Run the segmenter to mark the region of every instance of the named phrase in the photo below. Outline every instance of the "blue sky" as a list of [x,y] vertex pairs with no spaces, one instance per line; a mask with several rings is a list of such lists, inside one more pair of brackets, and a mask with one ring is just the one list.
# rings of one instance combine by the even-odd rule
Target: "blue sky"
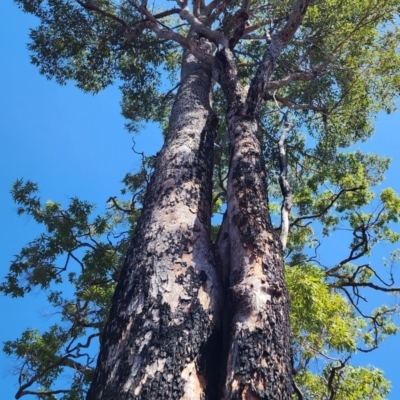
[[[39,75],[37,69],[30,64],[26,44],[28,40],[28,30],[35,22],[33,18],[24,14],[9,0],[5,0],[0,17],[1,56],[0,75],[0,217],[2,228],[0,234],[0,278],[5,275],[13,255],[18,253],[21,247],[37,235],[37,226],[25,217],[17,217],[9,192],[12,183],[18,178],[25,178],[39,183],[41,199],[49,199],[66,204],[70,197],[76,196],[98,204],[101,208],[110,196],[119,194],[121,180],[127,171],[135,171],[140,162],[131,149],[132,144],[131,137],[124,128],[124,121],[120,114],[120,95],[118,89],[110,88],[95,96],[85,94],[71,85],[61,87]],[[0,342],[15,338],[27,327],[44,327],[48,322],[45,295],[38,291],[22,299],[11,299],[0,296],[1,323]],[[388,116],[383,115],[378,119],[376,135],[364,146],[368,150],[392,157],[393,162],[382,187],[390,186],[400,193],[400,142],[398,136],[400,128],[400,113]],[[377,352],[358,357],[357,361],[384,369],[394,388],[388,398],[392,400],[400,399],[400,335],[396,338],[389,338]],[[0,353],[0,398],[6,400],[14,398],[16,387],[16,379],[11,374],[13,362]],[[149,127],[136,139],[138,151],[155,152],[161,144],[160,136],[156,129]],[[377,264],[385,250],[384,246],[374,256]]]

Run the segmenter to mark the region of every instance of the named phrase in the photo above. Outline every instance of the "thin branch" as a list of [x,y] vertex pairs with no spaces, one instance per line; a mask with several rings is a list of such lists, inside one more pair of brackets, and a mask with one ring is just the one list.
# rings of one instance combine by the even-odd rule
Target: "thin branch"
[[85,3],[80,0],[76,0],[78,4],[79,4],[84,8],[89,11],[94,11],[117,22],[121,24],[123,26],[128,29],[129,27],[128,23],[124,20],[115,15],[103,10],[100,8],[92,4]]
[[287,86],[293,82],[298,81],[309,81],[313,80],[324,70],[321,66],[311,71],[296,71],[277,81],[271,81],[267,83],[265,89],[268,90],[275,90]]
[[279,183],[281,191],[283,198],[281,209],[281,231],[280,238],[282,245],[284,251],[286,248],[290,225],[289,224],[289,219],[291,210],[293,205],[293,201],[291,189],[289,183],[287,179],[287,162],[285,141],[288,134],[294,126],[294,124],[288,122],[287,119],[287,113],[286,113],[283,120],[284,122],[284,127],[278,144],[279,148],[279,162],[280,168]]
[[379,286],[374,284],[370,282],[364,282],[366,283],[360,282],[353,282],[347,281],[349,282],[340,282],[336,284],[331,285],[336,288],[351,287],[355,288],[358,287],[366,287],[374,289],[380,291],[389,293],[394,292],[400,293],[400,287],[395,287],[391,288]]
[[306,109],[315,111],[320,113],[327,117],[327,110],[323,107],[315,106],[311,104],[305,104],[307,103],[299,104],[293,103],[281,96],[276,95],[275,93],[272,95],[268,93],[264,93],[263,98],[265,100],[273,100],[277,101],[282,104],[282,105],[295,110],[306,110]]
[[270,44],[264,54],[262,62],[258,68],[256,73],[252,81],[248,92],[246,101],[247,115],[251,116],[258,112],[259,104],[262,97],[265,92],[268,82],[275,68],[276,62],[282,51],[292,39],[295,33],[301,24],[311,0],[297,0],[292,12],[285,26],[275,35],[274,35]]
[[168,99],[168,98],[173,92],[174,91],[180,86],[181,82],[179,82],[171,89],[162,97],[162,101],[164,101]]
[[73,352],[81,348],[88,348],[90,345],[93,338],[101,336],[100,335],[100,333],[95,333],[88,336],[85,344],[78,343],[71,349],[68,348],[67,351],[69,352]]
[[[157,36],[163,39],[174,41],[190,51],[193,54],[200,60],[205,62],[210,65],[213,63],[214,59],[212,56],[205,53],[196,46],[193,42],[181,35],[173,31],[168,27],[162,24],[157,18],[160,18],[180,12],[183,10],[175,9],[169,10],[159,14],[153,15],[143,6],[139,6],[132,3],[146,18],[138,23],[133,32],[130,32],[131,28],[126,21],[94,5],[85,3],[80,0],[76,1],[87,10],[96,12],[100,14],[116,21],[122,25],[125,29],[124,36],[127,40],[135,40],[142,32],[146,28],[151,30],[157,34]],[[215,32],[209,28],[205,27],[207,32]],[[164,26],[164,29],[160,29],[158,24]],[[204,26],[201,22],[196,19],[203,28]],[[214,39],[219,35],[214,33]]]
[[30,391],[26,391],[25,389],[29,387],[35,383],[42,376],[48,371],[59,365],[60,365],[60,360],[59,362],[52,364],[46,368],[42,370],[41,374],[36,373],[32,378],[28,380],[25,384],[21,385],[17,392],[15,396],[16,400],[20,398],[26,394],[30,394]]
[[86,365],[84,365],[76,361],[71,360],[69,357],[60,357],[61,361],[59,365],[63,365],[64,366],[69,367],[83,374],[86,374],[94,370],[93,369],[93,368]]
[[120,206],[116,201],[117,197],[113,196],[114,197],[110,197],[107,201],[107,203],[111,202],[113,203],[110,208],[114,208],[122,212],[127,214],[131,214],[132,213],[132,209],[125,209]]
[[[366,232],[368,228],[363,225],[353,231],[353,235],[356,239],[360,239],[362,240],[352,248],[350,253],[348,257],[340,262],[336,267],[334,267],[327,271],[327,274],[332,275],[346,264],[350,262],[360,258],[367,253],[369,249],[368,244],[368,238]],[[356,234],[359,229],[362,235],[361,237]]]
[[[18,392],[15,397],[17,399],[25,395],[46,396],[51,396],[56,394],[67,393],[71,392],[71,390],[69,389],[58,389],[60,390],[55,390],[37,391],[33,391],[25,390],[27,391]],[[18,394],[18,398],[17,396]]]
[[339,371],[345,367],[346,363],[350,358],[350,355],[344,362],[340,360],[338,360],[340,363],[340,365],[336,367],[331,366],[331,371],[328,380],[328,390],[329,390],[331,394],[330,395],[329,400],[334,400],[336,393],[335,389],[333,387],[333,381],[336,374]]
[[299,221],[308,219],[312,219],[319,218],[325,214],[334,204],[339,198],[342,194],[363,189],[362,185],[361,187],[357,187],[353,188],[345,189],[340,190],[338,193],[331,197],[331,201],[329,203],[323,210],[316,214],[303,216],[297,218],[290,224],[291,226],[296,225],[297,225]]
[[304,397],[298,386],[294,380],[293,381],[292,383],[294,391],[297,396],[298,400],[304,400]]

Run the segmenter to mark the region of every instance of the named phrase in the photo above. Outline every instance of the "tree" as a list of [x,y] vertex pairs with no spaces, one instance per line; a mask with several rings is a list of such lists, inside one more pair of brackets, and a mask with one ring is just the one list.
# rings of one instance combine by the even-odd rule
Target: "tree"
[[[310,0],[237,2],[177,2],[177,7],[161,11],[145,2],[121,1],[17,0],[20,6],[40,19],[40,25],[31,32],[32,61],[42,73],[60,83],[73,78],[83,90],[96,92],[116,80],[121,82],[124,114],[130,119],[129,129],[135,130],[139,121],[157,120],[164,126],[165,144],[154,158],[145,159],[140,174],[127,176],[124,183],[133,191],[134,201],[128,205],[110,198],[110,214],[90,220],[91,205],[74,198],[66,211],[53,201],[42,205],[31,182],[16,181],[12,193],[21,213],[29,213],[49,231],[23,249],[12,265],[1,290],[18,297],[37,285],[49,290],[49,300],[60,309],[67,328],[56,325],[45,335],[27,330],[21,340],[6,343],[5,352],[26,358],[21,370],[18,398],[28,393],[46,397],[65,392],[64,398],[82,398],[90,382],[87,399],[180,398],[261,398],[278,399],[299,398],[381,398],[389,389],[380,371],[350,367],[349,356],[364,345],[366,351],[378,346],[385,335],[395,333],[391,317],[397,308],[382,307],[367,316],[358,305],[363,287],[397,293],[393,279],[387,284],[364,259],[378,241],[396,242],[399,238],[390,225],[398,219],[400,200],[390,188],[383,191],[373,212],[366,209],[373,199],[371,188],[382,180],[388,161],[373,155],[341,151],[372,134],[371,116],[383,109],[390,112],[400,87],[397,17],[400,8],[396,1],[331,1],[310,5]],[[310,250],[319,246],[310,223],[325,236],[345,226],[353,234],[348,257],[328,266],[320,266]],[[81,273],[69,272],[68,279],[77,287],[75,301],[67,301],[49,285],[59,282],[72,258],[81,266]],[[70,389],[57,390],[51,387],[64,368],[72,368],[76,373]],[[80,353],[98,336],[101,350],[94,371],[92,355]],[[211,214],[227,204],[221,227],[211,227]],[[292,301],[292,324],[290,341],[288,294],[284,277],[284,263]],[[320,375],[313,375],[312,362],[321,357],[327,361]],[[58,269],[54,261],[59,254],[67,254],[66,264]],[[277,203],[283,197],[279,221],[276,225]],[[169,74],[172,87],[165,88],[161,81]],[[127,233],[114,229],[126,220]],[[34,384],[41,385],[37,392],[29,389]],[[81,259],[75,252],[87,249]],[[110,297],[118,280],[111,306]]]

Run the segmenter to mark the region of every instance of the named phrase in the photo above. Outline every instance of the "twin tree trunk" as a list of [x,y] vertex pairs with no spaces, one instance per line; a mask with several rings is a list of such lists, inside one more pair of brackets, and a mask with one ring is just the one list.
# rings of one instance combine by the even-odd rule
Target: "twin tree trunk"
[[[284,282],[282,247],[273,230],[267,208],[264,162],[257,134],[257,116],[242,112],[246,100],[244,92],[231,97],[226,89],[228,104],[228,125],[231,155],[228,182],[227,209],[216,244],[210,241],[210,226],[212,195],[213,148],[217,119],[211,108],[212,67],[198,60],[186,51],[182,63],[181,84],[172,110],[167,138],[157,160],[155,170],[147,191],[143,209],[114,297],[110,317],[102,337],[101,348],[95,375],[87,399],[91,400],[134,399],[191,399],[291,399],[291,387],[288,300]],[[209,42],[193,33],[189,36],[204,51],[211,53],[212,47]]]

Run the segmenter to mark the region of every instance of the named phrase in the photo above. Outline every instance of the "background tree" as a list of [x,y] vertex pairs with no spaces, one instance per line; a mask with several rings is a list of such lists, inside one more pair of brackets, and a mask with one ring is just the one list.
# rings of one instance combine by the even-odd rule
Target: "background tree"
[[[319,292],[323,295],[323,285],[348,292],[348,288],[353,288],[357,296],[359,287],[374,287],[380,289],[385,287],[371,282],[373,271],[366,265],[350,266],[351,261],[359,260],[370,251],[372,245],[378,240],[396,240],[397,238],[390,230],[388,224],[396,219],[398,200],[392,192],[386,191],[381,196],[382,204],[378,214],[362,214],[362,208],[371,200],[370,187],[382,179],[382,172],[386,166],[384,161],[374,157],[357,154],[342,155],[340,148],[370,134],[369,117],[371,113],[381,108],[390,107],[390,101],[398,87],[397,63],[390,64],[396,59],[396,29],[386,28],[381,35],[376,26],[388,22],[395,12],[396,5],[386,4],[384,8],[361,3],[358,8],[341,3],[339,8],[333,4],[326,8],[314,6],[311,13],[310,20],[306,20],[291,46],[286,47],[281,57],[282,62],[275,67],[275,80],[267,82],[261,72],[268,68],[273,72],[275,60],[271,58],[271,52],[277,44],[285,43],[293,32],[293,22],[298,21],[296,8],[286,24],[287,16],[262,22],[263,26],[271,23],[271,40],[268,34],[261,37],[250,36],[248,40],[236,43],[244,33],[243,10],[246,5],[242,7],[241,13],[237,14],[238,28],[232,31],[228,47],[219,34],[209,30],[204,22],[199,25],[197,20],[190,20],[185,6],[181,12],[196,30],[206,39],[195,36],[193,40],[195,48],[182,36],[175,37],[173,29],[157,32],[158,27],[141,20],[146,28],[150,26],[157,34],[174,36],[178,42],[190,48],[200,61],[189,61],[195,67],[186,74],[183,70],[183,84],[188,76],[198,79],[210,79],[203,75],[209,68],[209,54],[201,48],[208,45],[207,38],[215,41],[222,47],[217,54],[217,64],[214,68],[216,77],[225,93],[225,97],[216,89],[214,109],[222,110],[228,105],[227,123],[231,138],[231,154],[235,155],[226,187],[227,162],[228,155],[223,144],[225,127],[222,121],[218,135],[221,151],[216,156],[218,162],[215,172],[217,178],[214,182],[215,204],[228,198],[228,213],[225,221],[229,221],[229,229],[222,225],[220,239],[216,243],[224,265],[231,264],[232,270],[222,272],[224,280],[222,284],[232,288],[228,298],[228,303],[232,304],[231,308],[235,329],[225,329],[225,335],[233,333],[232,338],[226,337],[225,342],[237,343],[239,355],[236,361],[232,363],[233,371],[238,370],[234,381],[227,379],[225,395],[229,398],[233,382],[242,393],[253,392],[261,396],[271,395],[270,389],[261,386],[273,385],[270,374],[266,380],[266,371],[273,370],[273,365],[261,365],[265,354],[254,349],[266,347],[270,358],[274,351],[269,351],[267,340],[268,330],[273,324],[260,317],[255,322],[248,318],[243,325],[241,319],[245,314],[255,315],[260,299],[262,304],[269,304],[263,301],[262,288],[266,289],[266,295],[284,300],[283,305],[279,299],[275,304],[275,308],[281,305],[285,309],[285,300],[283,282],[279,283],[279,261],[277,263],[278,273],[263,280],[254,271],[243,280],[240,274],[240,265],[236,267],[234,261],[250,259],[248,247],[261,246],[253,232],[267,233],[272,231],[262,204],[257,204],[263,197],[264,184],[262,179],[257,182],[259,174],[262,178],[262,147],[258,147],[258,142],[253,133],[257,131],[257,122],[260,127],[258,131],[267,156],[270,199],[277,198],[280,194],[274,180],[274,170],[280,173],[280,184],[284,198],[281,229],[282,242],[285,242],[289,214],[292,202],[295,207],[292,211],[292,231],[288,244],[288,265],[293,267],[290,272],[302,267],[301,271],[308,271],[309,260],[307,246],[312,246],[314,241],[308,221],[316,220],[322,227],[324,235],[348,221],[350,229],[355,233],[349,256],[331,267],[326,267],[319,280],[310,267],[310,276],[307,282],[314,280],[322,284]],[[76,43],[70,48],[65,49],[65,43],[61,40],[67,37],[61,22],[68,9],[62,8],[60,3],[47,10],[41,7],[39,15],[44,23],[32,35],[36,42],[30,47],[40,55],[33,61],[40,64],[44,73],[56,76],[60,81],[72,77],[78,80],[83,87],[96,90],[110,80],[110,71],[105,67],[101,70],[101,65],[92,65],[95,53],[101,46],[90,48],[94,41],[88,41],[89,48],[79,48]],[[200,384],[201,390],[216,390],[213,384],[206,385],[202,377],[212,372],[206,362],[202,363],[200,355],[206,354],[202,345],[214,332],[218,332],[218,317],[211,322],[211,328],[206,328],[204,338],[193,335],[196,346],[183,347],[183,352],[189,352],[184,365],[172,363],[172,378],[183,369],[187,374],[183,374],[183,382],[178,382],[177,387],[163,382],[168,375],[160,373],[166,364],[154,363],[154,359],[149,355],[146,360],[153,369],[149,368],[141,379],[144,385],[151,380],[159,383],[150,385],[156,393],[160,390],[158,386],[189,395],[190,387],[196,387]],[[307,368],[311,358],[316,355],[309,356],[310,349],[317,354],[330,350],[340,350],[342,345],[350,353],[357,346],[357,340],[351,344],[325,344],[321,346],[314,342],[309,346],[300,340],[299,349],[299,357],[293,361],[300,363],[297,369]],[[340,395],[337,381],[341,379],[350,379],[360,373],[346,370],[346,361],[337,361],[327,367],[325,374],[328,383],[326,389],[318,389],[328,391],[327,396]],[[379,334],[394,332],[387,318],[393,310],[381,310],[370,318],[376,335],[367,340],[368,334],[363,337],[368,342],[378,344],[380,339]],[[179,145],[178,167],[181,171],[183,165],[190,172],[198,162],[206,160],[211,155],[210,150],[203,155],[197,153],[192,155],[183,145]],[[212,130],[216,126],[211,122],[214,118],[206,116],[209,107],[205,95],[200,95],[198,104],[203,106],[205,111],[200,116],[206,124],[193,124],[198,129],[197,135],[207,138],[207,133],[212,136]],[[140,113],[140,101],[151,98],[151,92],[146,92],[146,98],[130,92],[129,85],[123,88],[125,96],[125,113],[137,111],[136,118]],[[201,287],[210,295],[212,288],[218,288],[218,283],[212,272],[216,260],[213,260],[207,278],[201,272],[199,275]],[[157,159],[156,164],[165,165],[167,154],[173,148],[171,144],[174,128],[170,123],[165,150]],[[94,9],[93,3],[88,16],[98,16],[101,24],[108,18],[123,24],[116,19],[116,14],[111,15],[104,9]],[[268,17],[281,13],[283,5],[258,5],[261,9],[256,8],[262,17],[268,8]],[[199,315],[200,310],[195,310],[189,291],[186,300],[181,298],[183,304],[187,301],[184,312],[190,310],[191,315]],[[227,237],[224,231],[230,236],[228,241],[235,257],[231,263],[226,263],[227,257],[224,252]],[[316,46],[320,48],[320,54],[308,46],[318,28],[322,31]],[[246,88],[239,82],[246,83],[257,68],[258,72],[246,100]],[[108,64],[120,67],[123,77],[123,69],[135,63],[124,62],[122,51],[117,63]],[[319,386],[308,376],[301,374],[302,380],[298,377],[300,385]],[[304,140],[299,132],[306,127],[315,138],[315,142]],[[287,146],[291,148],[290,159],[286,160],[284,148],[285,136],[290,131],[291,142],[287,141]],[[230,34],[228,6],[222,21],[229,27],[225,33],[227,41]],[[216,305],[211,311],[213,315],[219,316],[219,297],[211,296]],[[255,325],[260,324],[264,328],[254,334],[250,334],[249,321]],[[313,332],[311,336],[320,336],[320,341],[329,336],[324,327],[318,332]],[[207,221],[204,228],[203,248],[209,248]],[[199,210],[207,209],[207,198],[197,198]],[[236,129],[244,124],[248,126],[245,132],[251,133],[250,140]],[[257,211],[257,207],[264,225],[260,230],[259,221],[251,221]],[[380,374],[371,375],[367,380],[372,388],[376,386],[373,376],[379,381]],[[155,119],[164,121],[165,115],[153,107]],[[287,121],[288,116],[285,107],[290,109],[295,122],[292,127]],[[175,281],[186,289],[198,289],[195,282],[186,284]],[[29,194],[33,188],[26,188],[20,183],[13,188],[17,194],[21,187]],[[56,46],[59,52],[51,53],[44,51],[47,45]],[[247,248],[241,253],[235,253],[242,248],[232,244],[245,242]],[[272,340],[284,344],[284,335],[275,335]],[[84,68],[87,63],[99,73],[99,77]],[[61,42],[53,41],[56,37],[54,28],[61,29],[60,38]],[[257,105],[262,96],[266,101],[256,115]],[[288,376],[288,370],[274,371],[277,376]],[[244,184],[240,182],[242,178],[236,174],[245,167]],[[286,395],[282,391],[287,386],[284,382],[278,389],[283,399]],[[153,181],[169,182],[156,173]],[[142,109],[148,118],[150,105],[144,105]],[[243,222],[235,234],[235,219]],[[120,34],[124,44],[129,41],[125,32]],[[263,55],[266,46],[269,50],[261,63],[257,60]],[[282,360],[274,364],[283,365],[287,364],[287,354]],[[195,368],[198,380],[191,378],[191,369]],[[170,322],[161,320],[158,326],[170,326]],[[275,256],[278,261],[281,254],[276,244]],[[168,59],[164,64],[160,61],[152,61],[155,65],[168,65]],[[184,96],[185,89],[181,82],[180,97]],[[287,124],[282,133],[279,129],[280,124]],[[343,168],[339,171],[333,166],[339,163]],[[19,280],[14,278],[15,288],[19,288]],[[168,278],[160,277],[161,282],[171,282]],[[326,27],[326,20],[332,21],[332,27]],[[275,326],[271,332],[272,336],[280,328]],[[182,141],[182,126],[179,126],[179,136]],[[251,149],[247,154],[242,151],[250,145]],[[345,307],[339,307],[343,313],[342,318],[346,315]],[[203,319],[201,327],[208,326],[208,322]],[[71,16],[80,16],[85,15],[78,11]],[[357,40],[358,48],[354,49],[353,39]],[[182,200],[173,193],[176,203]],[[276,324],[285,327],[284,319]],[[300,398],[301,390],[297,386],[296,393]],[[154,79],[141,75],[142,71],[138,74],[143,79]],[[98,62],[105,56],[98,53]],[[173,341],[172,337],[164,339],[168,343]],[[267,92],[280,88],[282,92]],[[152,19],[145,13],[149,11],[141,9],[146,17]],[[255,26],[254,31],[260,30],[262,26]],[[253,208],[252,212],[247,209],[250,203]],[[259,338],[256,346],[253,346],[258,334]],[[84,21],[77,19],[81,28]],[[12,283],[12,272],[7,282]],[[249,376],[249,371],[253,371],[256,376]],[[78,51],[71,56],[70,49]],[[171,197],[167,197],[168,203],[171,207]],[[157,316],[153,317],[153,322],[158,323]],[[254,12],[254,19],[258,19],[258,14]],[[250,173],[255,167],[257,174]],[[13,271],[18,276],[21,272],[17,270]],[[254,291],[248,290],[251,283]],[[349,27],[342,22],[348,20]],[[146,396],[148,392],[143,391],[141,395]],[[237,73],[235,64],[240,65]],[[274,36],[274,28],[279,33]],[[225,69],[224,75],[218,71]],[[179,104],[179,94],[175,105]],[[197,185],[207,185],[199,181]],[[69,18],[68,24],[75,19]],[[240,143],[244,138],[245,146]],[[147,40],[145,45],[153,43]],[[237,50],[231,51],[237,44]],[[203,215],[203,221],[209,219]],[[384,384],[380,390],[384,393]],[[264,86],[267,91],[260,91]],[[248,116],[243,120],[243,113]],[[272,313],[265,313],[270,318]],[[300,324],[299,333],[303,332]],[[249,59],[256,60],[250,64]],[[203,237],[201,228],[199,236]],[[162,293],[168,292],[164,287]],[[207,396],[214,395],[208,391]],[[182,288],[177,291],[183,294]],[[194,92],[190,88],[189,95]],[[148,202],[144,201],[145,209]],[[83,5],[87,10],[89,5]],[[202,146],[203,151],[208,146]],[[24,199],[16,197],[17,201]],[[228,378],[231,372],[227,370]],[[233,77],[231,81],[226,77]],[[188,254],[192,252],[184,249]],[[378,326],[384,328],[379,331]],[[368,97],[371,92],[374,96]],[[355,334],[350,334],[353,339]],[[182,259],[182,253],[178,258]],[[376,81],[372,77],[377,77]]]

